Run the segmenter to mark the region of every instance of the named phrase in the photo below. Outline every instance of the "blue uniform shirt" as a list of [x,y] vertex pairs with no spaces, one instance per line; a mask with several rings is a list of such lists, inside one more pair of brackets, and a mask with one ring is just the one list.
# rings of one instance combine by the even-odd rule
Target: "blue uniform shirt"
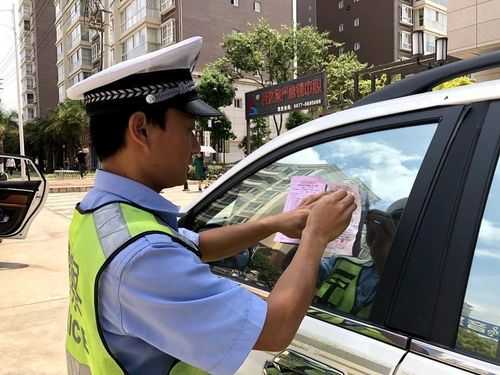
[[[99,318],[109,349],[130,374],[165,375],[175,358],[214,374],[228,375],[236,372],[251,351],[261,332],[267,312],[267,303],[232,281],[213,275],[208,266],[189,250],[174,242],[166,235],[152,234],[139,239],[122,250],[106,268],[101,277],[99,288]],[[123,177],[99,170],[96,176],[95,186],[84,198],[80,205],[83,210],[92,209],[112,201],[132,202],[155,212],[158,216],[181,234],[198,245],[199,239],[196,233],[177,227],[178,207],[144,185]]]

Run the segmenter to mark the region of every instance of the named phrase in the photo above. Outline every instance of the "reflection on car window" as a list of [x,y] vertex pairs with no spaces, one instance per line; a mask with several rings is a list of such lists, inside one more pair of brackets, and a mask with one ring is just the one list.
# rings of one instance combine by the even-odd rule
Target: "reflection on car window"
[[[318,279],[318,288],[314,301],[315,306],[354,315],[367,319],[376,294],[378,283],[391,247],[394,236],[413,184],[435,131],[436,123],[416,126],[387,130],[331,141],[298,151],[264,168],[229,190],[196,218],[194,229],[200,231],[208,228],[251,221],[261,217],[279,213],[283,210],[292,176],[322,177],[325,181],[353,186],[361,193],[361,213],[356,237],[349,255],[342,255],[334,251],[323,257]],[[273,234],[250,249],[243,249],[240,255],[213,264],[213,270],[269,291],[292,260],[298,245],[276,242]]]
[[457,340],[457,349],[478,355],[487,359],[500,363],[500,303],[498,289],[500,282],[500,245],[499,241],[500,235],[500,163],[496,169],[482,220],[471,269],[459,326]]

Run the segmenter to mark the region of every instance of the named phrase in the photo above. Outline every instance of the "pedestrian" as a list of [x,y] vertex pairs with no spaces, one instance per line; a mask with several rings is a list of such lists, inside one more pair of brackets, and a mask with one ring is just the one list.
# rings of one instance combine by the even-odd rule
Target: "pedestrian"
[[[69,374],[111,375],[234,374],[252,350],[280,351],[289,345],[313,298],[320,259],[327,243],[347,227],[355,202],[346,192],[328,193],[310,198],[299,209],[239,225],[211,229],[198,234],[177,226],[178,207],[159,194],[163,189],[183,185],[192,153],[200,153],[200,146],[193,133],[195,118],[220,116],[219,112],[198,98],[191,73],[202,46],[202,38],[194,37],[165,48],[113,66],[78,83],[67,91],[72,100],[84,99],[89,120],[91,141],[103,166],[96,174],[95,187],[84,197],[75,210],[69,233],[69,268],[70,292],[66,347]],[[278,231],[302,240],[295,256],[266,301],[230,280],[216,276],[204,262],[230,257]]]
[[184,181],[183,191],[189,191],[188,178],[189,180],[190,168],[191,170],[190,166],[188,166],[187,171],[187,176],[185,182]]
[[83,179],[83,178],[86,173],[86,154],[81,148],[77,153],[77,161],[78,167],[80,174],[80,178]]
[[206,178],[206,166],[204,160],[204,159],[201,153],[199,153],[194,157],[193,164],[195,178],[198,182],[198,190],[202,192],[202,185],[204,182]]
[[14,159],[12,158],[8,158],[6,161],[6,167],[9,174],[12,177],[14,170],[15,172],[16,167],[16,163]]

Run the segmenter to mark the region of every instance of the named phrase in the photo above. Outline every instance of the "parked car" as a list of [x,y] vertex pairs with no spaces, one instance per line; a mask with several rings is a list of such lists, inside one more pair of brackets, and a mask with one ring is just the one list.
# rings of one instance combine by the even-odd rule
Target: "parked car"
[[[227,172],[187,209],[179,225],[198,231],[213,227],[246,222],[282,211],[292,176],[320,176],[329,181],[354,183],[363,193],[363,212],[356,245],[351,255],[344,256],[345,261],[371,269],[369,276],[347,270],[318,293],[292,344],[282,353],[252,352],[237,374],[500,374],[500,168],[497,164],[500,150],[500,80],[480,83],[444,91],[430,91],[432,87],[448,79],[500,64],[500,52],[436,68],[405,79],[365,98],[347,110],[316,119],[280,136],[258,149]],[[278,242],[271,236],[236,257],[212,264],[215,273],[234,280],[265,299],[293,256],[296,246]],[[336,288],[356,288],[355,301],[335,297]]]
[[29,158],[17,155],[0,154],[0,238],[23,239],[27,236],[30,226],[36,216],[42,208],[48,193],[48,187],[45,178],[35,163]]

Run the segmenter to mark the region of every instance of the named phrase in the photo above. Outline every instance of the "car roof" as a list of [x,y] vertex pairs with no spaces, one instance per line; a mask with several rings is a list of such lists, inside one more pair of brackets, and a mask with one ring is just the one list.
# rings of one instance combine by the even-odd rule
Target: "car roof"
[[392,115],[433,108],[456,105],[460,105],[500,99],[500,80],[493,80],[450,89],[428,92],[374,103],[348,109],[318,118],[284,133],[265,144],[243,159],[222,176],[211,184],[200,197],[182,211],[186,211],[192,208],[200,200],[240,171],[264,156],[299,139],[330,129],[354,123]]

